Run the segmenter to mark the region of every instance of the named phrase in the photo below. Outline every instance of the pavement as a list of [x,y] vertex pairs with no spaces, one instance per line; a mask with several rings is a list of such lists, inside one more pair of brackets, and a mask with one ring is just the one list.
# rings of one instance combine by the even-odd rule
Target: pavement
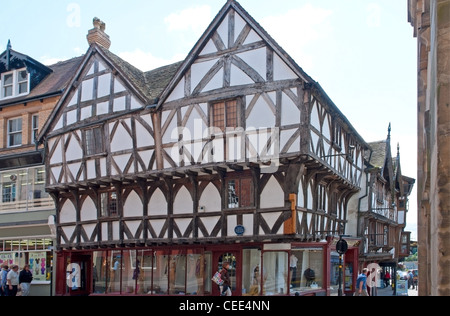
[[[377,288],[377,295],[375,296],[393,296],[393,289],[390,287],[386,287],[388,288]],[[408,296],[418,296],[418,290],[413,289],[409,289],[408,292]]]

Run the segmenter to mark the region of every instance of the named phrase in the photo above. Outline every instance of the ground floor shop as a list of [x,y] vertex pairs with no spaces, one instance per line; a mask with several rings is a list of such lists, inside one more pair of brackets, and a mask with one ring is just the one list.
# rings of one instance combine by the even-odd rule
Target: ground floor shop
[[[215,272],[221,269],[223,262],[229,262],[232,292],[234,296],[315,295],[332,295],[333,291],[337,290],[339,270],[339,264],[336,260],[333,240],[321,243],[280,243],[215,245],[201,246],[173,246],[119,249],[115,248],[84,251],[63,251],[58,253],[57,264],[56,295],[164,295],[219,296],[219,288],[210,280]],[[350,248],[343,260],[342,285],[346,292],[353,293],[357,273],[353,270],[357,265],[357,247]]]

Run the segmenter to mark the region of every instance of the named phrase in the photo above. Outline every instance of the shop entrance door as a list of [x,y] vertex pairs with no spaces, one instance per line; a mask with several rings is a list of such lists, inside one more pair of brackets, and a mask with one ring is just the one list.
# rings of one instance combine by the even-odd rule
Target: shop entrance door
[[66,267],[66,285],[70,296],[87,296],[91,294],[91,274],[92,260],[90,255],[72,255],[71,259],[68,263]]
[[[230,278],[231,284],[232,296],[240,296],[242,293],[242,269],[241,250],[230,250],[228,251],[222,251],[214,252],[213,259],[213,269],[214,273],[217,271],[221,271],[224,262],[228,262],[230,265],[228,272]],[[212,296],[220,296],[219,287],[215,284],[213,284],[212,289]]]

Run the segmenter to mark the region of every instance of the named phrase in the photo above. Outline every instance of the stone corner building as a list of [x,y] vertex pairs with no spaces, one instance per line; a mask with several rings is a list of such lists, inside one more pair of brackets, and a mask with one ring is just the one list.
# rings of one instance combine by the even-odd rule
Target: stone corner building
[[450,61],[450,0],[409,0],[409,20],[414,28],[414,34],[418,39],[418,150],[418,215],[420,295],[426,296],[433,295],[450,295]]

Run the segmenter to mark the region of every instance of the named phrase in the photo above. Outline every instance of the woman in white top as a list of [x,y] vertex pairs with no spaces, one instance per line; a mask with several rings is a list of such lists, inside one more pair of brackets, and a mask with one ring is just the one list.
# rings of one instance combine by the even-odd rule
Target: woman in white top
[[17,294],[19,282],[19,275],[18,271],[19,269],[18,265],[13,265],[7,275],[7,296],[16,296]]

